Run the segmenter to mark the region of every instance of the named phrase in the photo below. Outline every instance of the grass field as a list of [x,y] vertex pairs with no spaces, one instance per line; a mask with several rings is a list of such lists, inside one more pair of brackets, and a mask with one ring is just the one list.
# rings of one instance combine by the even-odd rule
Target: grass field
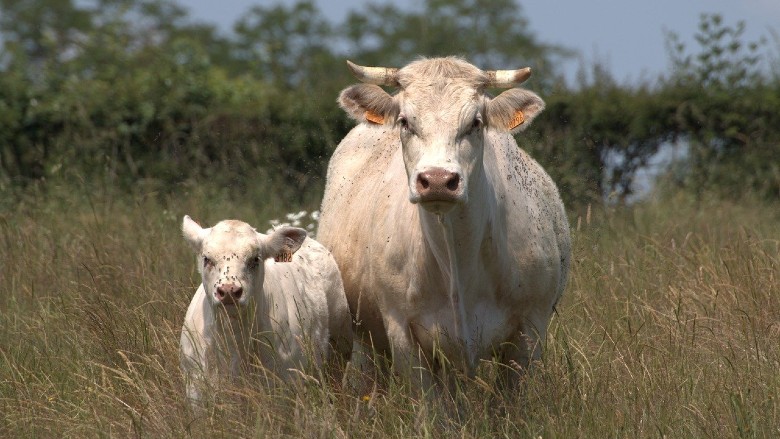
[[65,188],[51,188],[29,195],[0,214],[0,437],[422,437],[622,437],[780,437],[780,206],[759,203],[693,202],[681,197],[626,209],[570,213],[574,236],[574,261],[570,284],[552,322],[542,362],[523,381],[520,391],[511,395],[494,393],[489,365],[479,381],[462,381],[454,400],[420,401],[405,383],[390,379],[379,391],[367,394],[308,382],[269,390],[247,382],[219,390],[209,412],[196,417],[187,409],[178,364],[178,339],[184,312],[198,282],[194,259],[178,231],[182,215],[189,214],[209,225],[226,217],[237,217],[264,229],[271,219],[293,209],[277,201],[234,205],[202,193],[182,193],[179,197],[143,196],[112,198],[99,192],[81,196]]

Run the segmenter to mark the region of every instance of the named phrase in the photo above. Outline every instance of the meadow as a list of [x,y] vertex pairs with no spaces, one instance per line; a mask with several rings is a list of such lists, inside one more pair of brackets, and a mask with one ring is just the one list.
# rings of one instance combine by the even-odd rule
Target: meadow
[[0,437],[478,437],[587,438],[620,437],[779,437],[780,429],[780,208],[747,197],[738,203],[677,195],[628,207],[595,207],[569,212],[574,242],[574,261],[567,291],[552,321],[542,360],[512,393],[497,392],[490,375],[497,365],[485,364],[476,380],[460,379],[456,394],[422,400],[405,382],[391,377],[367,392],[335,386],[316,376],[291,385],[266,388],[246,381],[218,390],[207,412],[197,415],[187,407],[178,362],[178,340],[184,312],[199,281],[193,256],[179,233],[181,217],[186,213],[208,225],[227,217],[244,219],[263,231],[270,221],[298,208],[315,209],[317,204],[291,207],[271,195],[236,204],[220,191],[184,187],[174,196],[153,193],[117,196],[98,189],[82,190],[52,185],[30,191],[0,211]]

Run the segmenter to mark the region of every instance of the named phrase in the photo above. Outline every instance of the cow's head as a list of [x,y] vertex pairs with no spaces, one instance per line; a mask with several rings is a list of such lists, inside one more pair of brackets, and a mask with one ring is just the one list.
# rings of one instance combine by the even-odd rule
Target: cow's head
[[[483,71],[460,59],[451,57],[418,60],[401,69],[358,66],[348,61],[349,69],[364,83],[351,86],[342,91],[339,97],[339,104],[351,117],[360,122],[379,125],[386,124],[398,127],[408,179],[410,202],[418,203],[433,213],[445,213],[457,204],[468,202],[470,179],[481,172],[485,130],[490,129],[517,132],[524,129],[544,109],[544,103],[535,93],[519,88],[510,88],[494,98],[484,92],[486,88],[508,88],[521,83],[530,76],[530,69]],[[400,91],[392,97],[378,85],[398,87]]]
[[210,228],[203,228],[186,215],[182,223],[183,236],[197,254],[197,263],[206,294],[212,305],[225,308],[232,316],[241,307],[262,297],[263,283],[265,272],[265,260],[271,258],[284,261],[290,261],[293,253],[299,249],[308,234],[304,229],[290,227],[280,227],[268,235],[256,232],[250,225],[240,221],[232,220],[222,221]]

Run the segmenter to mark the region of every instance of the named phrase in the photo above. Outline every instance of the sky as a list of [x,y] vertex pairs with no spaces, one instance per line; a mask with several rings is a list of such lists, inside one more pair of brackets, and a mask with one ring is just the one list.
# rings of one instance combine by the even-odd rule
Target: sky
[[[569,79],[573,80],[579,67],[600,64],[617,80],[624,83],[635,83],[643,79],[652,80],[669,68],[668,54],[665,45],[667,31],[678,33],[690,48],[694,46],[693,38],[702,13],[720,13],[727,25],[735,25],[739,20],[746,22],[745,40],[756,41],[763,35],[769,39],[768,50],[776,56],[780,56],[780,0],[589,0],[518,0],[532,33],[542,43],[559,45],[573,49],[579,54],[578,58],[566,63],[561,69]],[[188,8],[194,20],[214,23],[228,33],[235,21],[253,5],[270,6],[280,3],[275,0],[179,0],[180,4]],[[323,15],[335,23],[341,22],[350,10],[360,9],[366,0],[315,0]],[[394,0],[395,6],[414,8],[419,2],[412,0]]]

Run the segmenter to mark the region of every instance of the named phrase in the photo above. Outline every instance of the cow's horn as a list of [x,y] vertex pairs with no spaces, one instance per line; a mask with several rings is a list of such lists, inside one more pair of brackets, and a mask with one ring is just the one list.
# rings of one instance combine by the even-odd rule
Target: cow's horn
[[398,68],[374,67],[366,67],[355,64],[348,60],[347,63],[354,76],[356,76],[361,82],[378,85],[397,86],[399,85],[397,76]]
[[522,83],[528,79],[531,75],[531,69],[528,67],[515,70],[498,70],[484,71],[488,78],[486,85],[487,87],[498,88],[509,88]]

